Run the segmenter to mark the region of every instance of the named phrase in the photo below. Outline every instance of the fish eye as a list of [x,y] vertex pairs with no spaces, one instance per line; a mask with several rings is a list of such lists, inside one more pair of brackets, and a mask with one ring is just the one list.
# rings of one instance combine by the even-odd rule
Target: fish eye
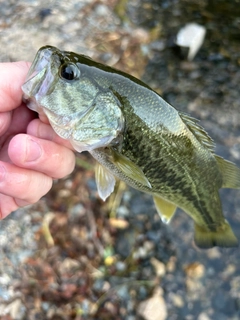
[[75,65],[70,63],[64,63],[61,67],[60,65],[59,74],[62,79],[64,79],[70,81],[78,79],[80,76],[80,72],[79,68]]

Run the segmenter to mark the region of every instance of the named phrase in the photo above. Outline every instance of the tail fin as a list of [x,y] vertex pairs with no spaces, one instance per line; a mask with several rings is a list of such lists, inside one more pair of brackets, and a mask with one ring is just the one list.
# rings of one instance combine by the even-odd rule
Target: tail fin
[[222,225],[217,228],[216,231],[212,231],[208,230],[207,229],[196,224],[195,225],[195,234],[194,239],[197,246],[204,249],[210,248],[215,246],[224,247],[237,247],[238,245],[238,241],[233,232],[228,222],[225,220]]
[[223,179],[223,183],[222,188],[227,188],[240,189],[240,169],[233,163],[222,158],[222,157],[215,155],[215,159],[217,160],[218,166],[222,174]]

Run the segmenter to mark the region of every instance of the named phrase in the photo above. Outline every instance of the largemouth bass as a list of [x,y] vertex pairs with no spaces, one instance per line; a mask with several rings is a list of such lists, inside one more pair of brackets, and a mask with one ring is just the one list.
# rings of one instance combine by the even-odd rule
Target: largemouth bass
[[70,141],[74,149],[79,152],[88,151],[97,160],[96,179],[97,186],[100,197],[104,200],[113,192],[116,178],[123,180],[132,187],[152,195],[159,215],[166,224],[170,221],[178,207],[184,210],[195,222],[195,243],[202,248],[209,248],[214,246],[227,247],[237,246],[238,242],[229,224],[223,215],[219,192],[219,188],[240,188],[240,170],[232,163],[215,154],[213,141],[195,119],[178,111],[164,100],[146,84],[130,75],[110,67],[94,61],[90,58],[76,53],[63,51],[51,46],[45,46],[38,51],[28,74],[27,79],[22,88],[24,93],[23,99],[29,108],[41,114],[45,114],[56,133],[61,137]]

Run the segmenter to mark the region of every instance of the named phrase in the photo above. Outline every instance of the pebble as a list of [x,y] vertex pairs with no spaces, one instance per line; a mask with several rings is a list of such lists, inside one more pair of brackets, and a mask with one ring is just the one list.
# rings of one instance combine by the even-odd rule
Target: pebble
[[7,305],[1,305],[0,303],[0,315],[9,315],[15,320],[22,320],[26,314],[26,308],[23,304],[20,298],[17,298],[6,306]]
[[171,256],[168,262],[167,261],[166,268],[167,272],[173,273],[174,271],[175,273],[176,268],[176,264],[177,260],[176,257],[172,256],[172,258]]
[[152,257],[150,261],[151,261],[151,263],[155,269],[156,275],[159,277],[163,277],[166,273],[166,269],[165,264],[153,257]]
[[219,248],[215,247],[213,248],[212,248],[209,250],[208,250],[207,254],[210,259],[216,259],[221,258],[221,253]]
[[194,262],[189,264],[184,267],[184,270],[187,276],[193,278],[199,278],[203,277],[203,276],[205,272],[205,266],[202,264],[198,262]]
[[125,206],[121,206],[123,205],[119,206],[119,208],[117,208],[117,214],[119,218],[124,218],[129,216],[129,209]]
[[223,277],[226,278],[232,275],[236,272],[236,265],[232,264],[229,264],[224,270],[222,274]]
[[117,261],[115,265],[116,269],[119,271],[125,271],[127,267],[125,262],[119,261]]
[[197,319],[198,320],[213,320],[206,314],[208,313],[203,312],[201,313],[200,313]]
[[140,303],[138,307],[137,314],[141,316],[146,320],[163,320],[167,319],[167,315],[168,315],[167,311],[167,307],[164,299],[162,296],[162,291],[159,287],[154,293],[152,297]]
[[69,258],[65,258],[61,264],[59,265],[59,269],[58,269],[60,273],[64,275],[66,273],[73,273],[78,269],[80,268],[80,264],[77,260]]
[[170,295],[171,300],[172,300],[174,305],[178,308],[182,308],[184,305],[184,300],[182,296],[178,294],[172,293]]
[[100,4],[96,6],[95,11],[97,15],[101,16],[105,16],[110,14],[109,10],[107,6],[102,4]]
[[115,218],[109,218],[109,224],[113,227],[117,229],[124,229],[128,228],[129,224],[129,222],[127,220]]

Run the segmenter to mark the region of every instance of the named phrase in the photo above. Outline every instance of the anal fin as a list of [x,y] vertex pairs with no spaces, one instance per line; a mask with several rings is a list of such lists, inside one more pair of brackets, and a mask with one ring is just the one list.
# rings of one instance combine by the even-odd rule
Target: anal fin
[[157,211],[160,216],[162,221],[167,224],[168,223],[170,222],[175,212],[177,207],[173,204],[167,201],[162,198],[155,195],[153,198]]
[[216,246],[221,247],[237,247],[238,245],[238,241],[231,228],[228,222],[225,220],[222,225],[219,226],[216,230],[217,231],[211,231],[207,229],[196,224],[195,225],[195,234],[194,239],[197,246],[201,248],[206,249]]

